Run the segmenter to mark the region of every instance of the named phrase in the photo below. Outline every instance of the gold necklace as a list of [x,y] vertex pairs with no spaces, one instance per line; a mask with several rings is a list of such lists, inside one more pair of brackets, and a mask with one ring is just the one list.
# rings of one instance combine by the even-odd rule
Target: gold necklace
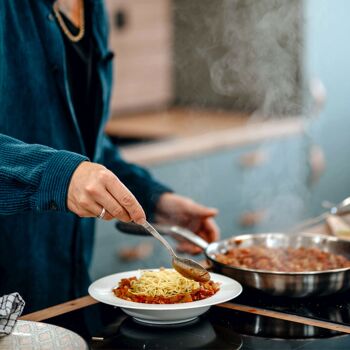
[[81,7],[80,16],[80,25],[79,32],[75,35],[70,31],[66,25],[64,20],[59,10],[59,8],[58,1],[55,2],[53,6],[54,13],[61,28],[63,32],[71,42],[76,42],[80,41],[83,37],[85,33],[85,26],[84,5],[84,0],[80,0],[80,9]]

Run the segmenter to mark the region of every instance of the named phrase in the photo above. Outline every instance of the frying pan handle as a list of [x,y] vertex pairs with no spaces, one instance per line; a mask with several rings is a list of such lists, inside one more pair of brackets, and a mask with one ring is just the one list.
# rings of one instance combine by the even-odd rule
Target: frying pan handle
[[[185,228],[179,226],[173,225],[169,225],[168,228],[169,232],[170,232],[175,235],[179,236],[185,239],[199,247],[205,250],[209,245],[209,243],[191,231]],[[164,226],[166,225],[161,225]]]
[[[180,226],[172,225],[156,224],[152,224],[153,226],[160,234],[178,237],[181,237],[201,248],[206,249],[209,244],[203,239],[189,230]],[[133,223],[127,223],[118,221],[116,224],[117,229],[124,233],[136,235],[149,236],[149,233],[140,225]]]

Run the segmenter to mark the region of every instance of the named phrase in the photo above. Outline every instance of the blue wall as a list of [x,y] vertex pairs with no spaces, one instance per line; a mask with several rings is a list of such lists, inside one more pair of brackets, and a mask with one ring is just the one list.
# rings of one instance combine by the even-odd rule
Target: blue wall
[[312,123],[311,131],[314,141],[322,146],[326,155],[327,169],[320,181],[313,189],[312,197],[314,213],[320,210],[320,204],[323,199],[327,199],[336,202],[350,194],[350,19],[350,0],[305,0],[306,19],[305,24],[306,45],[305,66],[309,77],[319,77],[323,82],[327,91],[327,99],[325,107],[319,118]]

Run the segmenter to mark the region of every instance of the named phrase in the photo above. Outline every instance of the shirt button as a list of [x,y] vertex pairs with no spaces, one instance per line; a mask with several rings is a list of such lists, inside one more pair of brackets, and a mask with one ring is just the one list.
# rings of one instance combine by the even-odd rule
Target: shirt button
[[51,13],[49,13],[48,16],[47,16],[50,21],[54,21],[55,19],[54,15]]
[[49,208],[52,210],[57,210],[58,208],[58,207],[55,201],[51,201],[49,204]]

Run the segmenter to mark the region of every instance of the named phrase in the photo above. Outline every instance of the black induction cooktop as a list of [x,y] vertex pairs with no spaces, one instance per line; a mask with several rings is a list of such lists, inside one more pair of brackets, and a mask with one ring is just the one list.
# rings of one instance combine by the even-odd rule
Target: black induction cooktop
[[260,291],[254,289],[250,289],[245,287],[243,292],[239,297],[234,299],[232,302],[239,304],[276,311],[283,312],[296,315],[340,324],[350,326],[350,291],[335,294],[328,296],[319,297],[297,298],[278,297],[269,295]]
[[132,318],[126,315],[118,308],[101,304],[97,304],[58,317],[49,319],[44,322],[58,325],[72,330],[84,337],[88,343],[91,349],[185,349],[278,349],[300,349],[305,350],[318,349],[350,349],[350,335],[316,327],[237,311],[214,306],[208,312],[192,322],[186,324],[167,326],[151,326],[138,323]]

